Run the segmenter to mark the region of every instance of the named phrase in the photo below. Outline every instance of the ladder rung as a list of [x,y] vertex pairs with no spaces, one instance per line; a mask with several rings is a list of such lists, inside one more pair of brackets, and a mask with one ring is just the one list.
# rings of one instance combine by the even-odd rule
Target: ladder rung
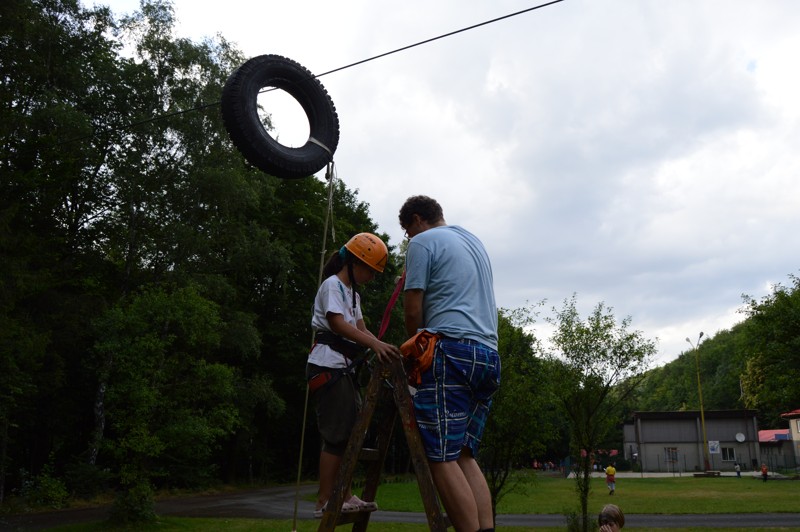
[[[388,364],[380,363],[374,367],[364,398],[364,404],[358,416],[344,455],[335,487],[329,503],[341,503],[346,487],[350,486],[357,461],[362,460],[371,462],[367,468],[364,487],[361,497],[367,500],[374,500],[380,481],[384,461],[388,452],[395,420],[400,419],[406,437],[429,527],[432,532],[446,532],[450,524],[449,519],[442,513],[414,417],[413,404],[406,385],[406,376],[400,359]],[[337,526],[353,523],[352,532],[366,532],[372,512],[343,513],[339,510],[325,513],[318,528],[318,532],[334,532]],[[363,447],[366,434],[379,403],[388,403],[394,407],[390,414],[381,416],[376,435],[377,449]]]
[[380,454],[378,449],[370,448],[362,448],[359,454],[359,459],[363,461],[370,461],[372,462],[380,460]]
[[346,524],[354,523],[358,521],[363,521],[370,512],[359,511],[357,512],[340,513],[340,514],[336,522],[336,526],[340,526]]

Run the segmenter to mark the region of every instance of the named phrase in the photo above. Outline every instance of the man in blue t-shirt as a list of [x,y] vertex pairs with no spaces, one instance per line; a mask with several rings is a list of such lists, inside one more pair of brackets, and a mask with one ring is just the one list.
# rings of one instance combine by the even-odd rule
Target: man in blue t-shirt
[[493,530],[491,498],[486,480],[475,459],[493,396],[500,383],[500,362],[497,350],[497,311],[494,296],[492,270],[486,250],[478,238],[463,228],[446,224],[441,207],[437,201],[426,196],[409,197],[400,210],[399,221],[409,240],[406,262],[405,298],[404,302],[406,330],[410,337],[422,329],[440,334],[431,368],[423,372],[414,400],[416,418],[436,488],[450,520],[456,530]]

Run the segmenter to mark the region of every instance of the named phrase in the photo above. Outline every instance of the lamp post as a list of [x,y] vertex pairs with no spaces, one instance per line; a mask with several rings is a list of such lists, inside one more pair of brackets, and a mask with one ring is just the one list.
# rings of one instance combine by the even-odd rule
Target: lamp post
[[700,408],[701,424],[703,441],[704,465],[705,471],[710,471],[710,461],[704,414],[703,399],[700,375],[699,356],[698,349],[704,332],[700,332],[698,338],[696,347],[687,336],[686,340],[691,346],[695,353],[696,366],[699,400]]

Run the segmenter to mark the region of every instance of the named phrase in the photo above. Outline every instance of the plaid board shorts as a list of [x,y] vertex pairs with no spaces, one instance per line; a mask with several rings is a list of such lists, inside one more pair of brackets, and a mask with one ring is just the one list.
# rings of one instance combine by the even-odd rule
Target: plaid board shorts
[[421,381],[413,398],[416,418],[422,442],[429,460],[438,462],[453,461],[460,456],[462,447],[468,447],[476,457],[491,404],[491,398],[499,387],[501,366],[498,352],[479,342],[465,339],[442,338],[437,342],[433,364],[430,369],[422,374]]

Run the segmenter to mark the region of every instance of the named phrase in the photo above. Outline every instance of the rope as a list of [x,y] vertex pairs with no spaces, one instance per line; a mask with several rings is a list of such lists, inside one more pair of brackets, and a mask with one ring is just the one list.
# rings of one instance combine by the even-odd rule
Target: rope
[[378,340],[381,340],[388,327],[391,316],[391,312],[398,298],[404,284],[406,272],[405,269],[400,277],[399,277],[392,295],[389,301],[382,317],[379,332],[377,336]]
[[[322,246],[320,254],[320,262],[318,276],[318,287],[321,283],[327,249],[327,234],[330,221],[331,237],[335,243],[335,233],[332,221],[333,213],[333,197],[335,174],[333,169],[334,165],[331,161],[327,166],[326,174],[326,178],[329,182],[327,212],[324,224]],[[302,466],[302,460],[304,453],[304,444],[307,421],[308,407],[310,391],[307,384],[305,393],[303,417],[301,433],[300,452],[299,451],[296,485],[293,514],[292,531],[296,532],[297,517]],[[313,330],[312,332],[312,346],[313,344]]]

